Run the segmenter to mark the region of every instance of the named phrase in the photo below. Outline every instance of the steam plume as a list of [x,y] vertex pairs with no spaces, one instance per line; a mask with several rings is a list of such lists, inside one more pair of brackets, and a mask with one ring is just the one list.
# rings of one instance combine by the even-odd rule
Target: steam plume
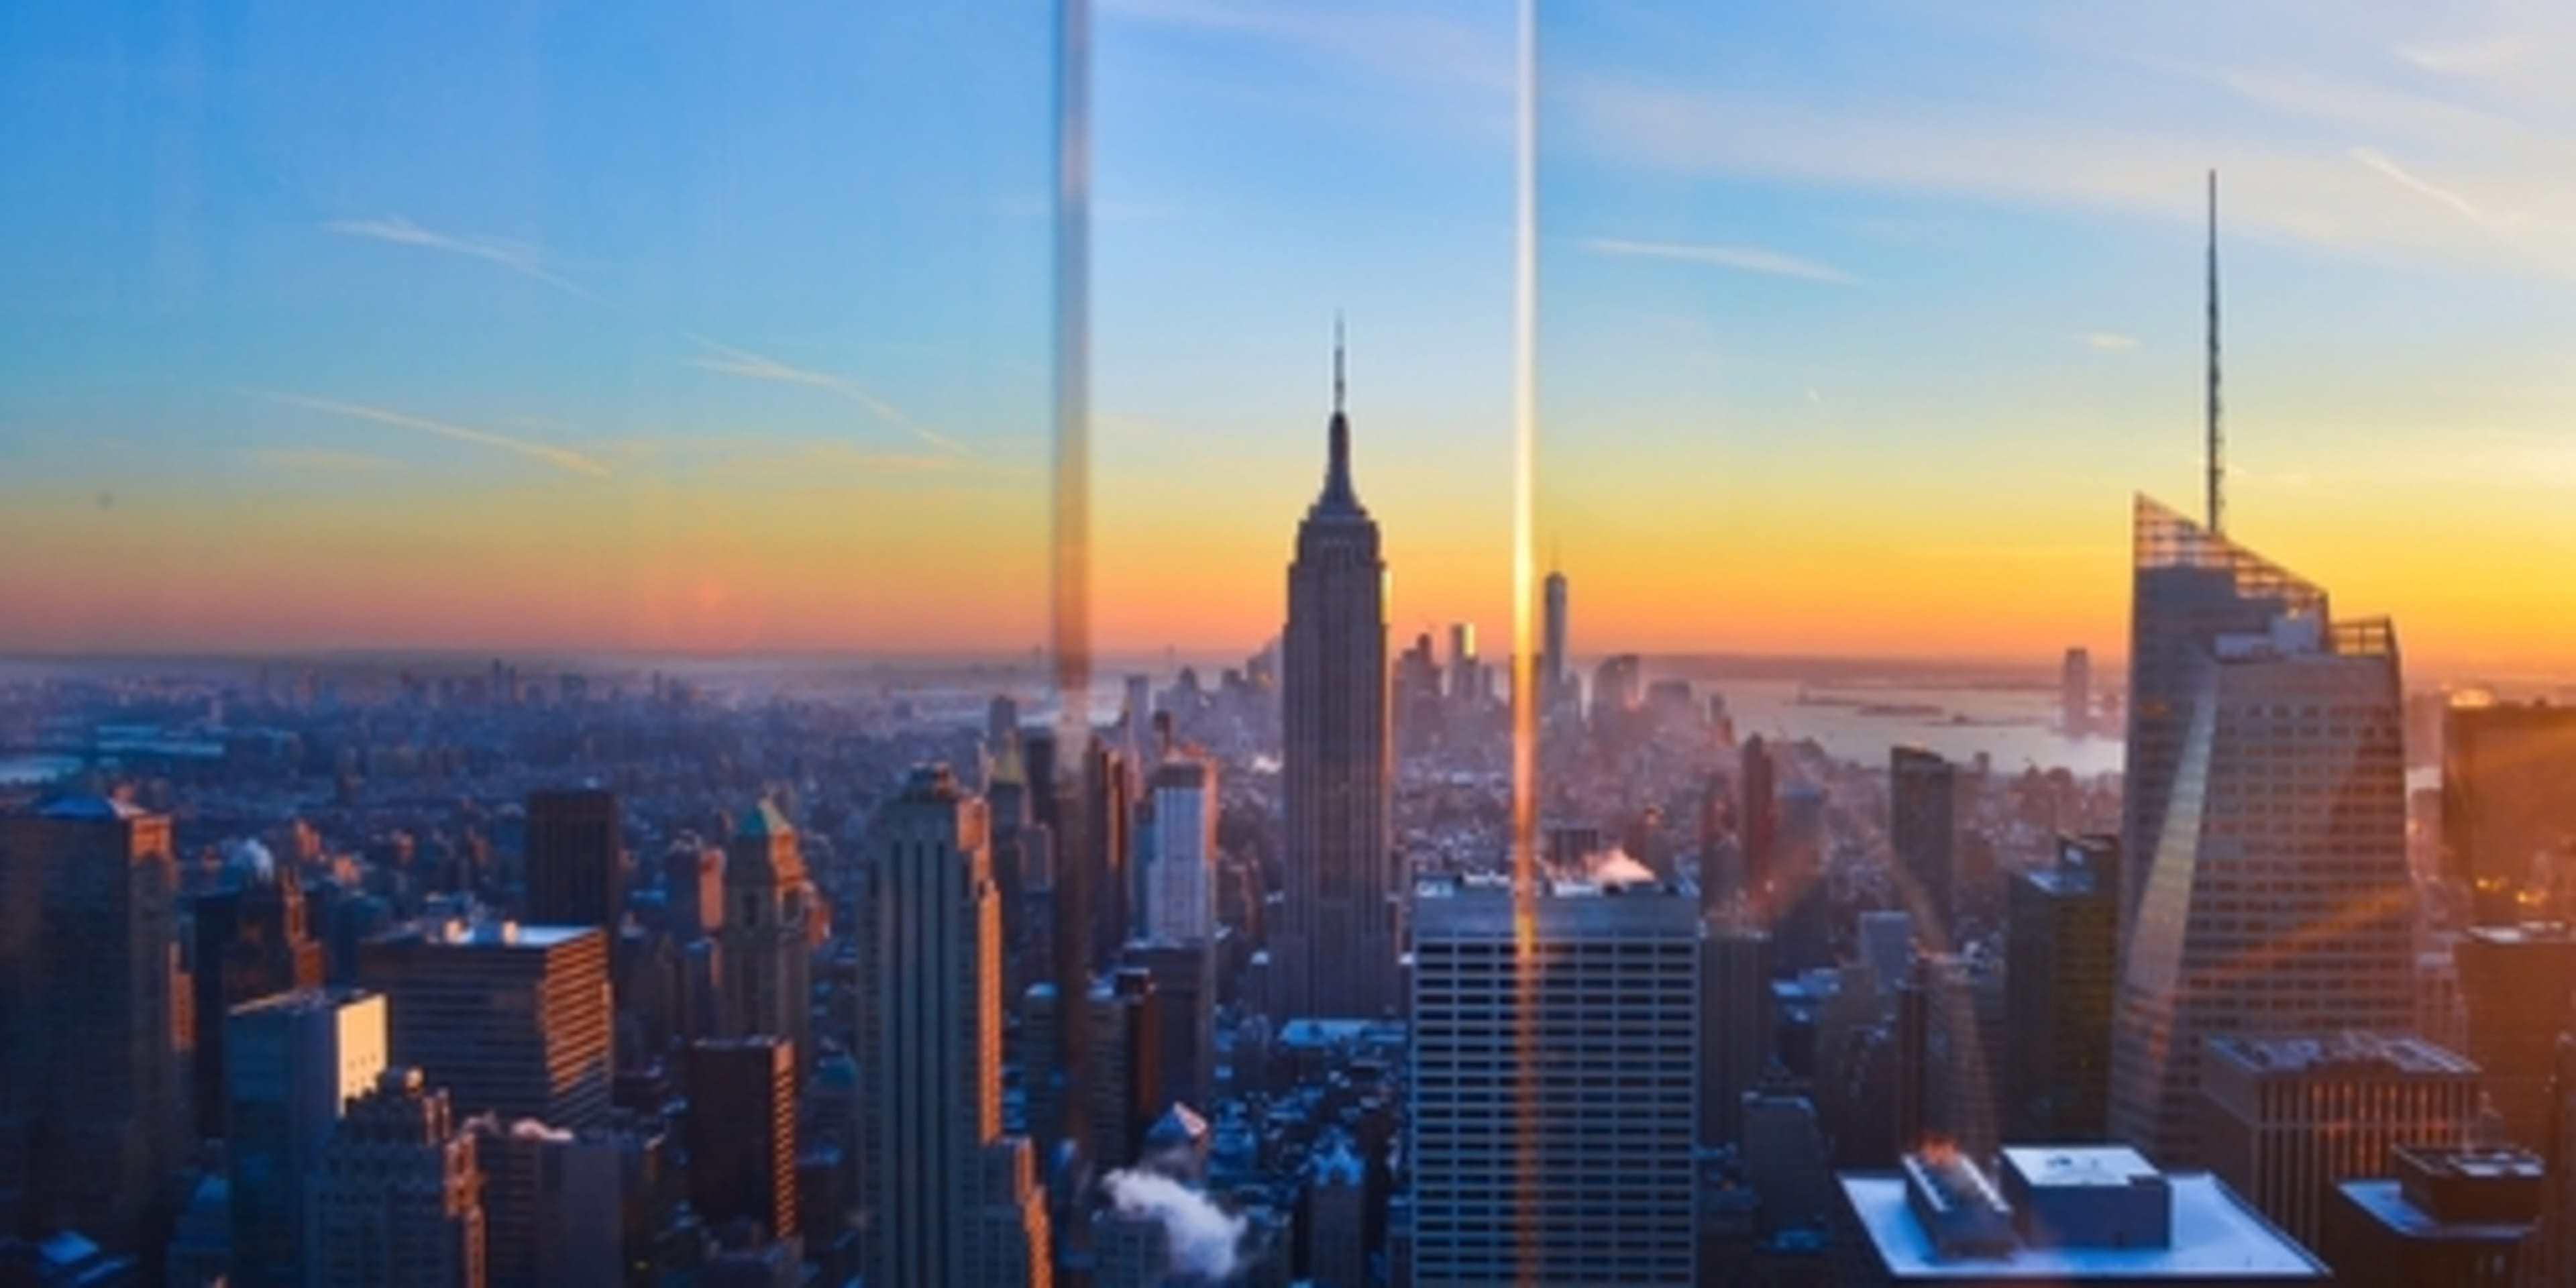
[[1225,1212],[1205,1196],[1159,1173],[1120,1170],[1109,1173],[1103,1184],[1121,1215],[1150,1217],[1162,1223],[1168,1235],[1172,1270],[1178,1274],[1212,1282],[1230,1280],[1242,1269],[1244,1240],[1249,1222],[1243,1216]]

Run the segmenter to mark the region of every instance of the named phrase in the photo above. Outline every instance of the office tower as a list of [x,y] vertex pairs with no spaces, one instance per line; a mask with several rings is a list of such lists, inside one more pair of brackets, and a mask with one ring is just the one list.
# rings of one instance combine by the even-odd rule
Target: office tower
[[1739,1142],[1743,1097],[1757,1086],[1770,1058],[1776,1021],[1771,1012],[1771,939],[1759,927],[1712,922],[1705,926],[1700,945],[1703,976],[1701,1021],[1700,1144],[1714,1146]]
[[1135,798],[1136,764],[1104,739],[1094,737],[1087,752],[1079,846],[1067,846],[1062,856],[1070,877],[1078,879],[1080,893],[1073,902],[1090,908],[1084,971],[1086,976],[1105,967],[1128,939],[1135,911],[1130,869],[1132,808]]
[[1427,631],[1417,634],[1413,646],[1398,656],[1391,682],[1391,709],[1401,754],[1412,757],[1427,754],[1440,743],[1444,728],[1441,673],[1434,655],[1431,634]]
[[192,1012],[197,1018],[193,1078],[198,1134],[209,1137],[226,1135],[228,1095],[224,1078],[228,1029],[222,1018],[233,1008],[257,999],[322,986],[324,970],[322,947],[309,933],[306,902],[293,868],[272,862],[228,873],[237,883],[230,888],[199,896],[193,904]]
[[2563,922],[2474,927],[2452,947],[2452,958],[2466,1013],[2464,1054],[2480,1068],[2484,1089],[2512,1141],[2533,1150],[2548,1150],[2557,1043],[2561,1034],[2576,1032],[2576,932]]
[[1898,872],[1900,897],[1916,915],[1917,931],[1935,951],[1948,951],[1954,942],[1952,934],[1957,841],[1955,811],[1958,790],[1954,765],[1939,755],[1917,747],[1898,746],[1891,751],[1890,836]]
[[77,1230],[120,1251],[140,1251],[152,1210],[177,1157],[185,1120],[184,1074],[175,1028],[173,871],[169,819],[111,799],[76,796],[0,817],[0,1194],[16,1194],[22,1226],[38,1231]]
[[996,694],[988,704],[984,749],[987,756],[998,760],[1006,751],[1015,750],[1019,739],[1020,713],[1017,701],[1012,696]]
[[714,935],[722,928],[724,908],[724,858],[722,850],[701,843],[695,835],[684,835],[674,841],[663,857],[663,880],[666,922],[675,936],[685,941]]
[[1519,954],[1513,893],[1498,882],[1461,879],[1421,886],[1414,908],[1413,1047],[1407,1123],[1415,1215],[1414,1285],[1427,1288],[1519,1282],[1689,1285],[1693,1271],[1692,1158],[1698,1108],[1699,922],[1694,898],[1665,886],[1552,883],[1535,899],[1530,958]]
[[2002,1129],[2006,1140],[2096,1142],[2107,1140],[2113,1006],[2117,967],[2118,841],[2112,836],[2060,837],[2055,865],[2019,874],[2011,884],[2007,912],[2006,1043],[2000,1079]]
[[1029,955],[1034,938],[1029,920],[1032,909],[1031,890],[1048,888],[1052,881],[1032,881],[1027,837],[1034,824],[1027,774],[1019,742],[1014,710],[1010,727],[1000,729],[986,764],[985,794],[990,814],[992,863],[997,889],[1003,899],[1004,957],[1012,979],[1023,984],[1040,973]]
[[546,927],[487,921],[416,922],[365,944],[361,953],[361,981],[387,999],[391,1064],[416,1069],[464,1115],[494,1114],[507,1121],[529,1118],[566,1131],[606,1124],[613,1078],[605,932],[596,927]]
[[2316,1247],[2327,1199],[2338,1182],[2386,1175],[2392,1146],[2461,1146],[2479,1117],[2479,1070],[2464,1058],[2418,1039],[2340,1032],[2327,1038],[2216,1036],[2206,1041],[2204,1155],[2212,1171],[2301,1243]]
[[616,799],[609,791],[589,787],[534,791],[526,801],[526,921],[542,925],[601,926],[614,933],[624,914],[623,853]]
[[1352,488],[1349,424],[1344,413],[1337,345],[1334,409],[1329,428],[1329,463],[1323,490],[1298,527],[1296,558],[1289,568],[1283,685],[1287,895],[1282,923],[1271,942],[1271,960],[1283,1016],[1374,1017],[1394,1009],[1398,946],[1396,897],[1403,888],[1394,870],[1389,809],[1391,786],[1385,604],[1388,570],[1381,556],[1379,530]]
[[946,767],[915,769],[902,793],[878,814],[878,856],[866,873],[858,919],[860,998],[857,1053],[862,1066],[862,1205],[871,1219],[869,1282],[928,1288],[1027,1288],[1046,1283],[1049,1260],[1045,1202],[1026,1140],[1001,1135],[1001,978],[998,892],[991,881],[985,805],[961,790]]
[[[2442,738],[2443,789],[2441,810],[2445,871],[2473,889],[2494,889],[2509,895],[2541,886],[2546,877],[2576,869],[2576,764],[2576,706],[2537,704],[2454,705],[2445,715]],[[2566,917],[2576,909],[2555,907],[2551,915]]]
[[242,1288],[301,1288],[308,1235],[308,1179],[317,1171],[347,1102],[372,1090],[387,1065],[387,1010],[384,998],[352,990],[310,989],[258,999],[235,1008],[220,1022],[227,1035],[230,1134],[226,1146],[232,1249],[231,1283]]
[[1731,785],[1723,774],[1710,773],[1704,781],[1697,821],[1697,885],[1701,895],[1703,919],[1713,919],[1742,892],[1741,851],[1732,834],[1733,809],[1730,803]]
[[2526,1151],[2400,1147],[2391,1151],[2390,1176],[2340,1182],[2327,1205],[2319,1252],[2335,1272],[2335,1282],[2348,1288],[2411,1288],[2436,1284],[2449,1288],[2521,1288],[2522,1259],[2540,1210],[2545,1168],[2542,1158]]
[[2081,647],[2070,647],[2065,654],[2062,670],[2060,723],[2062,732],[2069,738],[2085,738],[2091,736],[2093,721],[2092,669],[2089,651]]
[[796,1057],[785,1040],[770,1036],[693,1043],[685,1059],[690,1203],[711,1228],[748,1219],[773,1238],[797,1237]]
[[1124,678],[1124,691],[1121,716],[1125,741],[1125,752],[1131,763],[1144,763],[1144,758],[1155,751],[1149,741],[1153,711],[1151,697],[1151,677],[1143,674],[1130,674]]
[[1748,898],[1768,908],[1771,887],[1777,876],[1777,832],[1776,767],[1766,742],[1757,734],[1746,741],[1741,751],[1742,803],[1737,815],[1744,869],[1743,886]]
[[[2140,495],[2135,501],[2128,724],[2124,763],[2122,852],[2127,858],[2123,880],[2122,923],[2124,940],[2137,917],[2139,899],[2161,857],[2163,833],[2189,745],[2206,740],[2197,731],[2222,637],[2265,635],[2282,617],[2323,621],[2328,614],[2325,591],[2157,502]],[[2215,781],[2201,774],[2194,785]]]
[[2544,1179],[2539,1228],[2526,1255],[2531,1270],[2527,1283],[2554,1287],[2576,1281],[2576,1162],[2576,1110],[2576,1034],[2557,1037],[2550,1093],[2550,1116],[2546,1141],[2540,1152],[2551,1161]]
[[1090,1216],[1092,1257],[1091,1288],[1164,1288],[1178,1281],[1173,1269],[1170,1231],[1159,1213],[1110,1205],[1098,1209]]
[[1044,1077],[1061,1052],[1053,1036],[1065,1030],[1058,1014],[1059,992],[1049,985],[1032,989],[1023,1002],[1021,1062],[1033,1085],[1029,1091],[1030,1120],[1033,1125],[1063,1118],[1063,1096],[1083,1096],[1084,1158],[1101,1171],[1128,1166],[1136,1160],[1143,1135],[1171,1101],[1163,1092],[1161,1007],[1149,970],[1132,966],[1095,981],[1086,992],[1086,1022],[1080,1027],[1089,1045],[1079,1083]]
[[2000,1185],[1975,1159],[1944,1147],[1908,1155],[1894,1173],[1845,1172],[1839,1177],[1834,1284],[1856,1288],[1938,1284],[1948,1288],[2060,1288],[2072,1284],[2160,1288],[2271,1288],[2333,1279],[2324,1264],[2267,1224],[2218,1178],[2203,1172],[2160,1171],[2133,1148],[2096,1145],[2040,1145],[2008,1147],[1999,1157]]
[[1202,1108],[1213,1105],[1215,1062],[1214,1023],[1217,989],[1215,944],[1209,940],[1178,942],[1157,939],[1129,943],[1122,955],[1122,966],[1143,970],[1151,978],[1160,1048],[1154,1067],[1159,1071],[1162,1098]]
[[1834,966],[1838,958],[1833,939],[1833,911],[1831,885],[1824,862],[1827,800],[1824,790],[1816,784],[1802,781],[1786,784],[1778,794],[1774,873],[1767,906],[1772,922],[1778,968],[1789,973]]
[[1812,1100],[1804,1096],[1756,1091],[1747,1095],[1741,1108],[1743,1145],[1741,1150],[1747,1180],[1762,1197],[1761,1225],[1765,1233],[1821,1226],[1831,1210],[1831,1179],[1826,1162],[1829,1153]]
[[763,799],[743,814],[728,845],[724,877],[726,912],[720,936],[725,1019],[730,1037],[775,1036],[787,1040],[797,1061],[803,1062],[811,1052],[811,957],[808,921],[814,894],[803,863],[795,831],[771,801]]
[[1086,1075],[1089,1100],[1090,1159],[1103,1170],[1134,1164],[1145,1132],[1170,1102],[1162,1093],[1160,1009],[1149,972],[1139,968],[1122,968],[1093,986],[1089,1029],[1093,1044]]
[[1605,658],[1597,664],[1591,693],[1590,724],[1597,735],[1618,735],[1626,733],[1631,728],[1631,719],[1643,704],[1642,660],[1637,654],[1619,654]]
[[1857,965],[1866,970],[1871,990],[1878,995],[1890,995],[1911,972],[1919,948],[1914,915],[1901,910],[1879,909],[1861,913],[1856,926]]
[[[532,1233],[535,1247],[535,1283],[545,1288],[618,1288],[626,1282],[626,1236],[629,1190],[630,1148],[642,1145],[638,1138],[594,1131],[575,1135],[552,1131],[538,1140]],[[641,1148],[633,1148],[637,1176],[647,1175]]]
[[1019,738],[1025,775],[1034,822],[1060,832],[1062,828],[1059,806],[1066,784],[1062,783],[1058,771],[1058,739],[1054,730],[1042,725],[1027,725],[1022,727]]
[[1154,823],[1152,844],[1143,856],[1145,898],[1138,930],[1139,937],[1186,943],[1206,941],[1213,936],[1215,919],[1214,878],[1218,805],[1213,764],[1200,758],[1173,759],[1156,767],[1149,780]]
[[1568,649],[1569,629],[1569,590],[1566,575],[1559,569],[1551,568],[1543,583],[1544,614],[1542,652],[1538,662],[1537,697],[1541,716],[1548,714],[1570,701],[1571,672]]
[[1370,1288],[1365,1165],[1346,1134],[1335,1132],[1318,1143],[1309,1158],[1305,1176],[1304,1219],[1298,1224],[1306,1236],[1306,1281],[1314,1288]]
[[[2197,1095],[2204,1037],[2228,1032],[2400,1031],[2414,1015],[2413,883],[2407,861],[2400,688],[2394,632],[2385,621],[2333,621],[2323,592],[2144,500],[2138,534],[2138,685],[2132,734],[2160,729],[2178,703],[2190,716],[2172,739],[2133,737],[2129,791],[2161,792],[2170,808],[2155,826],[2134,829],[2158,849],[2123,844],[2123,885],[2142,892],[2127,922],[2115,1023],[2112,1132],[2170,1166],[2197,1159]],[[2204,631],[2212,620],[2239,626],[2247,609],[2271,610],[2254,630]],[[2128,869],[2149,869],[2142,885]]]
[[374,1088],[351,1101],[323,1156],[312,1190],[313,1208],[307,1282],[317,1288],[483,1288],[486,1283],[481,1174],[473,1135],[460,1129],[445,1092],[429,1088],[418,1069],[395,1067],[380,1073]]
[[1924,958],[1919,971],[1925,993],[1923,1122],[1974,1157],[1989,1157],[2000,1144],[1999,1083],[2006,1043],[2007,982],[1998,959],[1981,955],[1942,955]]
[[1464,707],[1482,702],[1489,691],[1478,655],[1475,628],[1471,622],[1457,622],[1450,626],[1450,653],[1449,696],[1454,704]]

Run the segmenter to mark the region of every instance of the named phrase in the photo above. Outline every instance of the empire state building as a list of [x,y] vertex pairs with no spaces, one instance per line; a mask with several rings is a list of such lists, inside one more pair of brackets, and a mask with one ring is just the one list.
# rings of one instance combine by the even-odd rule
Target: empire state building
[[1342,353],[1337,338],[1328,466],[1323,488],[1298,528],[1295,558],[1288,570],[1288,614],[1283,643],[1284,773],[1287,884],[1283,923],[1272,945],[1275,1006],[1283,1017],[1373,1017],[1390,1012],[1398,1002],[1397,894],[1389,819],[1392,773],[1386,661],[1386,573],[1378,526],[1358,500],[1351,479],[1349,424],[1343,409]]

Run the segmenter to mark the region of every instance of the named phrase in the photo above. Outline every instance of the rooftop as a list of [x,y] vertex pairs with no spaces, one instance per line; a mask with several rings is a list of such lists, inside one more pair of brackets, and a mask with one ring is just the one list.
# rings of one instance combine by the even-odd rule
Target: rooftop
[[541,925],[489,918],[452,918],[441,920],[424,919],[391,929],[379,938],[385,941],[408,941],[456,947],[488,947],[545,950],[600,932],[598,927],[571,925]]
[[2138,1150],[2125,1146],[2017,1146],[2001,1149],[2002,1158],[2035,1188],[2087,1187],[2128,1187],[2160,1173]]
[[2172,1243],[2168,1248],[2021,1247],[1997,1256],[1943,1259],[1908,1205],[1906,1180],[1896,1173],[1844,1173],[1837,1179],[1861,1228],[1892,1277],[1901,1282],[2028,1280],[2036,1284],[2105,1278],[2188,1281],[2216,1277],[2323,1283],[2330,1278],[2324,1266],[2250,1209],[2214,1177],[2206,1173],[2165,1173],[2172,1192]]
[[35,811],[37,817],[55,820],[80,821],[111,821],[144,817],[148,812],[124,800],[94,795],[75,795],[56,798],[41,805]]
[[2415,1037],[2351,1032],[2318,1036],[2212,1037],[2206,1044],[2213,1059],[2258,1073],[2351,1072],[2379,1071],[2420,1075],[2452,1074],[2474,1076],[2480,1072],[2477,1064],[2436,1044]]

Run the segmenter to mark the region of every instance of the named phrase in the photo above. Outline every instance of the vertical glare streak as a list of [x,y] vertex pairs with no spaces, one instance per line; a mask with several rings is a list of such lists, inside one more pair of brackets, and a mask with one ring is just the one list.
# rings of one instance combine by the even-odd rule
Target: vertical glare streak
[[1088,338],[1089,63],[1089,0],[1058,0],[1054,226],[1053,467],[1051,618],[1054,681],[1058,703],[1059,747],[1070,763],[1077,763],[1087,739],[1090,679]]
[[1537,53],[1536,0],[1520,0],[1518,13],[1514,302],[1514,466],[1512,575],[1513,653],[1513,780],[1511,856],[1515,930],[1517,1150],[1515,1215],[1517,1280],[1525,1286],[1536,1282],[1534,1186],[1538,1173],[1534,1033],[1537,970],[1535,862],[1535,756],[1538,721],[1532,604],[1534,565],[1533,501],[1536,439],[1536,276]]

